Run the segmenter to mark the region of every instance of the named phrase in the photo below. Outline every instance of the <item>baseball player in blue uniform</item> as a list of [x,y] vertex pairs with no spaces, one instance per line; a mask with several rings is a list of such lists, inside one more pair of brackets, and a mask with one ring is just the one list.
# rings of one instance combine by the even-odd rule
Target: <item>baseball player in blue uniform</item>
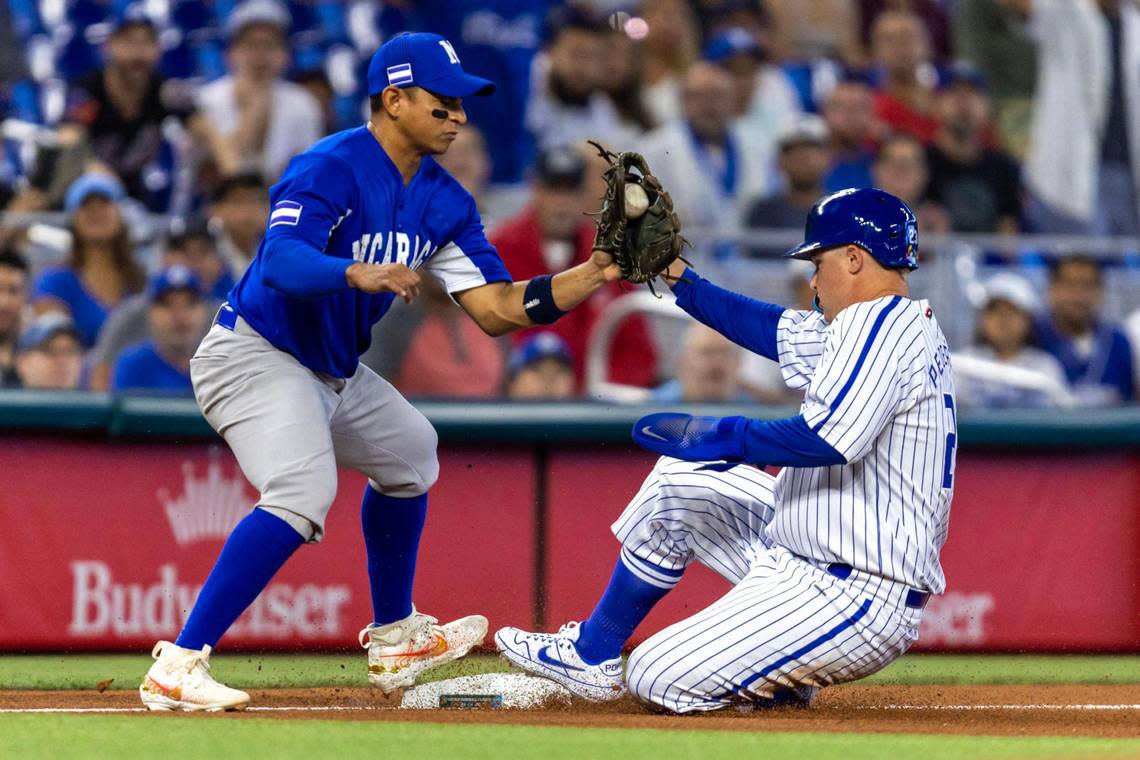
[[436,34],[397,35],[377,51],[367,72],[372,114],[367,125],[328,136],[294,159],[272,191],[267,230],[255,260],[230,293],[190,365],[195,396],[208,422],[223,436],[261,499],[230,535],[177,640],[155,644],[154,663],[139,690],[144,705],[155,710],[218,710],[245,707],[249,695],[216,682],[207,672],[210,650],[300,545],[321,540],[326,514],[336,495],[338,464],[368,476],[361,514],[374,616],[359,637],[368,654],[368,680],[386,693],[413,683],[424,670],[464,655],[485,638],[487,619],[476,614],[444,625],[414,609],[412,591],[417,549],[426,514],[428,490],[437,479],[436,434],[427,419],[357,358],[369,347],[371,329],[397,298],[413,299],[424,269],[439,280],[483,330],[493,335],[555,320],[621,272],[601,250],[591,260],[559,274],[514,283],[485,234],[472,197],[430,157],[445,152],[466,119],[461,98],[492,93],[493,83],[464,72],[451,44]]
[[[816,311],[799,311],[761,302],[724,290],[675,263],[670,269],[679,307],[740,345],[778,362],[787,385],[806,393],[798,416],[774,421],[654,413],[636,423],[633,437],[642,445],[663,455],[613,528],[622,550],[608,586],[589,618],[548,635],[504,627],[494,638],[507,660],[530,672],[556,680],[581,697],[603,701],[621,696],[627,687],[641,700],[677,713],[715,710],[730,705],[809,700],[819,687],[867,677],[900,656],[914,642],[927,596],[945,589],[938,555],[946,537],[953,486],[956,436],[954,389],[947,344],[928,303],[908,297],[907,273],[917,267],[917,223],[911,210],[899,199],[878,189],[845,190],[823,198],[808,215],[804,243],[787,254],[815,264]],[[732,589],[710,607],[655,634],[633,650],[622,679],[621,648],[655,603],[679,582],[688,563],[700,561],[734,584]],[[752,465],[783,465],[775,477]]]

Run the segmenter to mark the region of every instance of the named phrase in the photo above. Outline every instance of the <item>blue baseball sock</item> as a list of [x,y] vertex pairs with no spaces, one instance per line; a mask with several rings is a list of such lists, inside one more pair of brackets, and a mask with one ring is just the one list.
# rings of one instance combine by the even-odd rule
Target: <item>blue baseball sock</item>
[[276,573],[303,542],[302,536],[284,520],[261,509],[255,509],[235,526],[202,589],[183,629],[175,642],[177,646],[198,650],[208,643],[212,648],[265,587]]
[[418,548],[427,513],[427,494],[409,498],[400,498],[382,495],[370,485],[366,487],[362,503],[361,520],[366,549],[375,624],[381,625],[401,620],[412,613],[412,593]]
[[[626,565],[623,557],[618,559],[605,591],[591,614],[581,625],[576,650],[587,664],[597,664],[620,656],[623,646],[656,603],[670,591],[672,586],[664,587],[652,584],[635,575]],[[680,579],[680,573],[656,568],[658,573],[674,577],[673,586]]]

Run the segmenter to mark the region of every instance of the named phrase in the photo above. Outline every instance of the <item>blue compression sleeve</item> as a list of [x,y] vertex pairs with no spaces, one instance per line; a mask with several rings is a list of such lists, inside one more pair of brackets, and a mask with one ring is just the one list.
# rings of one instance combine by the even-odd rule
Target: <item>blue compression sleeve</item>
[[699,321],[716,330],[738,345],[768,358],[778,361],[777,337],[777,325],[786,307],[763,302],[740,295],[715,285],[699,276],[690,268],[686,268],[682,280],[672,283],[671,287],[677,298],[677,305]]
[[847,463],[845,458],[808,426],[802,414],[791,418],[772,421],[747,420],[740,441],[744,462],[786,466],[811,467],[828,466]]
[[269,239],[261,253],[263,257],[262,270],[266,284],[288,295],[303,298],[312,298],[351,289],[344,273],[355,261],[327,255],[303,241],[282,236]]

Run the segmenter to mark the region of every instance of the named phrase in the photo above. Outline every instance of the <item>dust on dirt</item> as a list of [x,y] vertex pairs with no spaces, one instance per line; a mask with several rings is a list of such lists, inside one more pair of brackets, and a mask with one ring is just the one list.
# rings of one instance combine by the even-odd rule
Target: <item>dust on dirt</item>
[[[387,698],[374,689],[351,687],[251,690],[252,709],[244,713],[204,714],[138,714],[141,720],[158,716],[188,719],[247,719],[251,718],[390,721],[647,728],[696,730],[876,732],[988,735],[1140,737],[1140,684],[1088,685],[873,685],[852,684],[824,689],[810,708],[784,708],[743,712],[728,710],[706,714],[681,716],[653,714],[631,698],[603,705],[585,703],[534,710],[401,710],[397,694]],[[0,709],[100,708],[110,710],[139,708],[140,704],[135,690],[83,691],[0,691]]]

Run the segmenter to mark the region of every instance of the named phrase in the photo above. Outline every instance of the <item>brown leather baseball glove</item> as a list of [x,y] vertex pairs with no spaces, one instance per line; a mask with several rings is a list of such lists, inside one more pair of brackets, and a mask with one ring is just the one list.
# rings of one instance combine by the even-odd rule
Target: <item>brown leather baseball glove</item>
[[[613,153],[594,141],[589,142],[610,165],[604,174],[607,186],[601,211],[597,213],[594,248],[609,252],[621,269],[623,279],[633,283],[647,283],[654,292],[653,282],[672,262],[681,257],[682,247],[688,243],[681,234],[681,226],[675,213],[670,195],[650,170],[643,156],[634,152]],[[641,209],[627,208],[627,187],[631,184],[639,185],[649,204],[641,214],[636,213]]]

